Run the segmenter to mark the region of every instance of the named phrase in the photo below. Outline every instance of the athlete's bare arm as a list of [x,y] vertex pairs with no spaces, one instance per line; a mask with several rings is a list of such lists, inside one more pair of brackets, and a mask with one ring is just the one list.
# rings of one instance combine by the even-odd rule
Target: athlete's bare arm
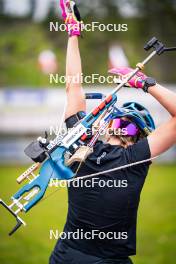
[[167,150],[175,144],[176,144],[176,93],[173,92],[157,84],[158,85],[149,88],[149,92],[171,115],[171,119],[166,122],[156,129],[148,138],[151,154],[152,157],[156,156],[161,154]]
[[[72,36],[74,37],[69,37],[68,42],[67,52],[66,65],[66,74],[67,80],[66,87],[67,99],[66,118],[67,118],[75,114],[80,111],[86,111],[86,105],[85,96],[82,87],[81,80],[82,68],[80,55],[79,48],[78,37],[76,36]],[[76,83],[75,81],[76,78]]]

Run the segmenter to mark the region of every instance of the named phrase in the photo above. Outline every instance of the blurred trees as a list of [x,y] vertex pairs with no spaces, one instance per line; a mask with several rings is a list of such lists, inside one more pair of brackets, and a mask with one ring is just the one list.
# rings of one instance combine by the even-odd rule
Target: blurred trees
[[170,40],[174,40],[175,35],[176,17],[176,1],[174,0],[162,0],[164,1],[159,0],[133,0],[133,2],[135,1],[135,3],[141,15],[142,14],[146,19],[146,27],[148,31],[150,34],[155,33],[157,32],[159,36],[164,37],[168,36]]
[[30,17],[32,18],[34,14],[35,8],[35,0],[30,0]]
[[0,0],[0,15],[2,15],[4,10],[4,4],[3,0]]
[[[133,66],[146,55],[143,50],[143,46],[146,41],[153,36],[157,37],[167,45],[176,45],[176,0],[85,0],[75,0],[79,5],[84,22],[89,24],[93,21],[98,21],[105,24],[111,23],[116,24],[123,23],[128,24],[128,32],[102,32],[98,31],[92,32],[84,32],[83,37],[84,38],[81,42],[81,51],[85,75],[95,72],[105,75],[107,71],[108,49],[111,43],[117,42],[122,45],[127,55],[131,65]],[[37,0],[30,0],[31,12],[28,18],[13,18],[2,16],[0,28],[1,32],[0,47],[0,84],[3,85],[8,83],[13,84],[24,83],[15,76],[21,76],[18,71],[19,65],[26,63],[25,68],[21,67],[22,73],[25,69],[28,74],[20,74],[29,80],[29,85],[48,85],[46,78],[41,82],[42,76],[35,76],[35,80],[29,77],[31,74],[31,64],[34,68],[38,75],[36,65],[37,55],[43,48],[55,50],[60,66],[60,72],[64,73],[65,67],[65,50],[67,38],[66,34],[59,32],[49,32],[49,21],[61,21],[58,17],[58,0],[56,5],[56,0],[50,0],[50,6],[48,10],[48,16],[45,21],[36,24],[31,21],[36,9]],[[176,60],[172,53],[167,55],[156,58],[150,65],[150,67],[146,67],[147,74],[152,75],[159,80],[169,82],[176,82],[175,70],[176,66]],[[13,46],[12,52],[5,52],[8,46]],[[0,0],[0,9],[3,10],[3,5],[5,0]],[[36,50],[36,53],[32,52]]]
[[[146,30],[149,36],[153,36],[154,35],[161,39],[166,45],[176,45],[176,0],[129,0],[135,2],[140,14],[144,17]],[[175,74],[176,61],[175,56],[172,56],[172,53],[162,57],[161,58],[158,65],[161,75],[164,80],[172,81]],[[172,57],[172,63],[170,62]]]

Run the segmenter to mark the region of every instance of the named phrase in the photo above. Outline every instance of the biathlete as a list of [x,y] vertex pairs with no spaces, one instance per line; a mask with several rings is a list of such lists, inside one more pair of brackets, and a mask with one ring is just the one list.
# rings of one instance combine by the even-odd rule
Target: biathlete
[[[98,182],[92,187],[81,186],[76,189],[72,184],[68,189],[68,211],[67,220],[64,228],[65,238],[58,241],[50,258],[50,264],[103,264],[107,263],[112,264],[128,264],[132,263],[130,256],[136,255],[136,230],[137,214],[141,191],[143,187],[151,162],[146,163],[127,168],[117,171],[101,175],[98,179],[106,183],[110,180],[117,181],[122,183],[120,187],[115,186],[110,188],[106,184],[103,189]],[[121,108],[127,109],[131,116],[118,118],[114,115],[109,125],[111,135],[107,134],[104,142],[98,141],[94,147],[93,151],[79,169],[77,176],[87,175],[124,165],[152,158],[163,153],[176,143],[176,94],[157,84],[153,79],[146,77],[143,73],[139,73],[129,82],[129,86],[138,89],[142,89],[151,95],[170,113],[171,117],[168,121],[156,129],[152,117],[147,109],[137,103],[127,103]],[[66,115],[65,120],[67,128],[71,128],[85,116],[86,110],[86,101],[81,82],[77,83],[70,81],[70,76],[81,76],[82,70],[78,39],[81,34],[81,18],[78,10],[74,2],[61,0],[60,4],[62,11],[62,16],[66,24],[69,36],[68,41],[66,64],[66,74],[69,80],[66,86],[67,102]],[[119,68],[110,70],[111,73],[117,74],[122,77],[129,73],[133,70],[129,68]],[[135,120],[135,115],[151,133],[148,135]],[[117,129],[126,128],[126,134],[116,134]],[[73,236],[77,233],[77,237]]]

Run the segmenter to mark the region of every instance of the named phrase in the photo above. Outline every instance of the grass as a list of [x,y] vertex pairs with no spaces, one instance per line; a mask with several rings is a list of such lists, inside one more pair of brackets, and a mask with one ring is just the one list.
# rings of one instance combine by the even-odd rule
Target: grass
[[[176,217],[175,194],[176,190],[175,183],[176,165],[153,165],[151,169],[142,194],[138,223],[138,243],[137,256],[133,258],[135,264],[175,264],[176,254],[175,250],[176,238]],[[57,241],[49,239],[49,229],[62,231],[63,226],[66,218],[67,206],[67,197],[65,189],[60,189],[56,194],[45,200],[36,206],[27,215],[23,216],[27,223],[27,227],[23,228],[12,237],[8,237],[7,234],[13,224],[8,214],[4,209],[0,208],[0,263],[7,264],[47,264],[49,256],[56,242]],[[1,184],[0,185],[0,197],[8,201],[8,197],[15,192],[19,187],[15,184],[15,180],[18,175],[23,172],[24,168],[12,167],[0,167]],[[50,189],[46,195],[54,191]]]

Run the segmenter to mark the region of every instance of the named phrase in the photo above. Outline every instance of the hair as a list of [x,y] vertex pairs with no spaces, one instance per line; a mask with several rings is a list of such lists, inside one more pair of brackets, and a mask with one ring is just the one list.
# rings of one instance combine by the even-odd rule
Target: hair
[[139,140],[145,137],[143,134],[143,133],[140,132],[138,135],[134,136],[126,136],[116,135],[112,135],[109,137],[114,137],[120,140],[120,145],[126,148],[127,147],[130,145],[137,143]]

